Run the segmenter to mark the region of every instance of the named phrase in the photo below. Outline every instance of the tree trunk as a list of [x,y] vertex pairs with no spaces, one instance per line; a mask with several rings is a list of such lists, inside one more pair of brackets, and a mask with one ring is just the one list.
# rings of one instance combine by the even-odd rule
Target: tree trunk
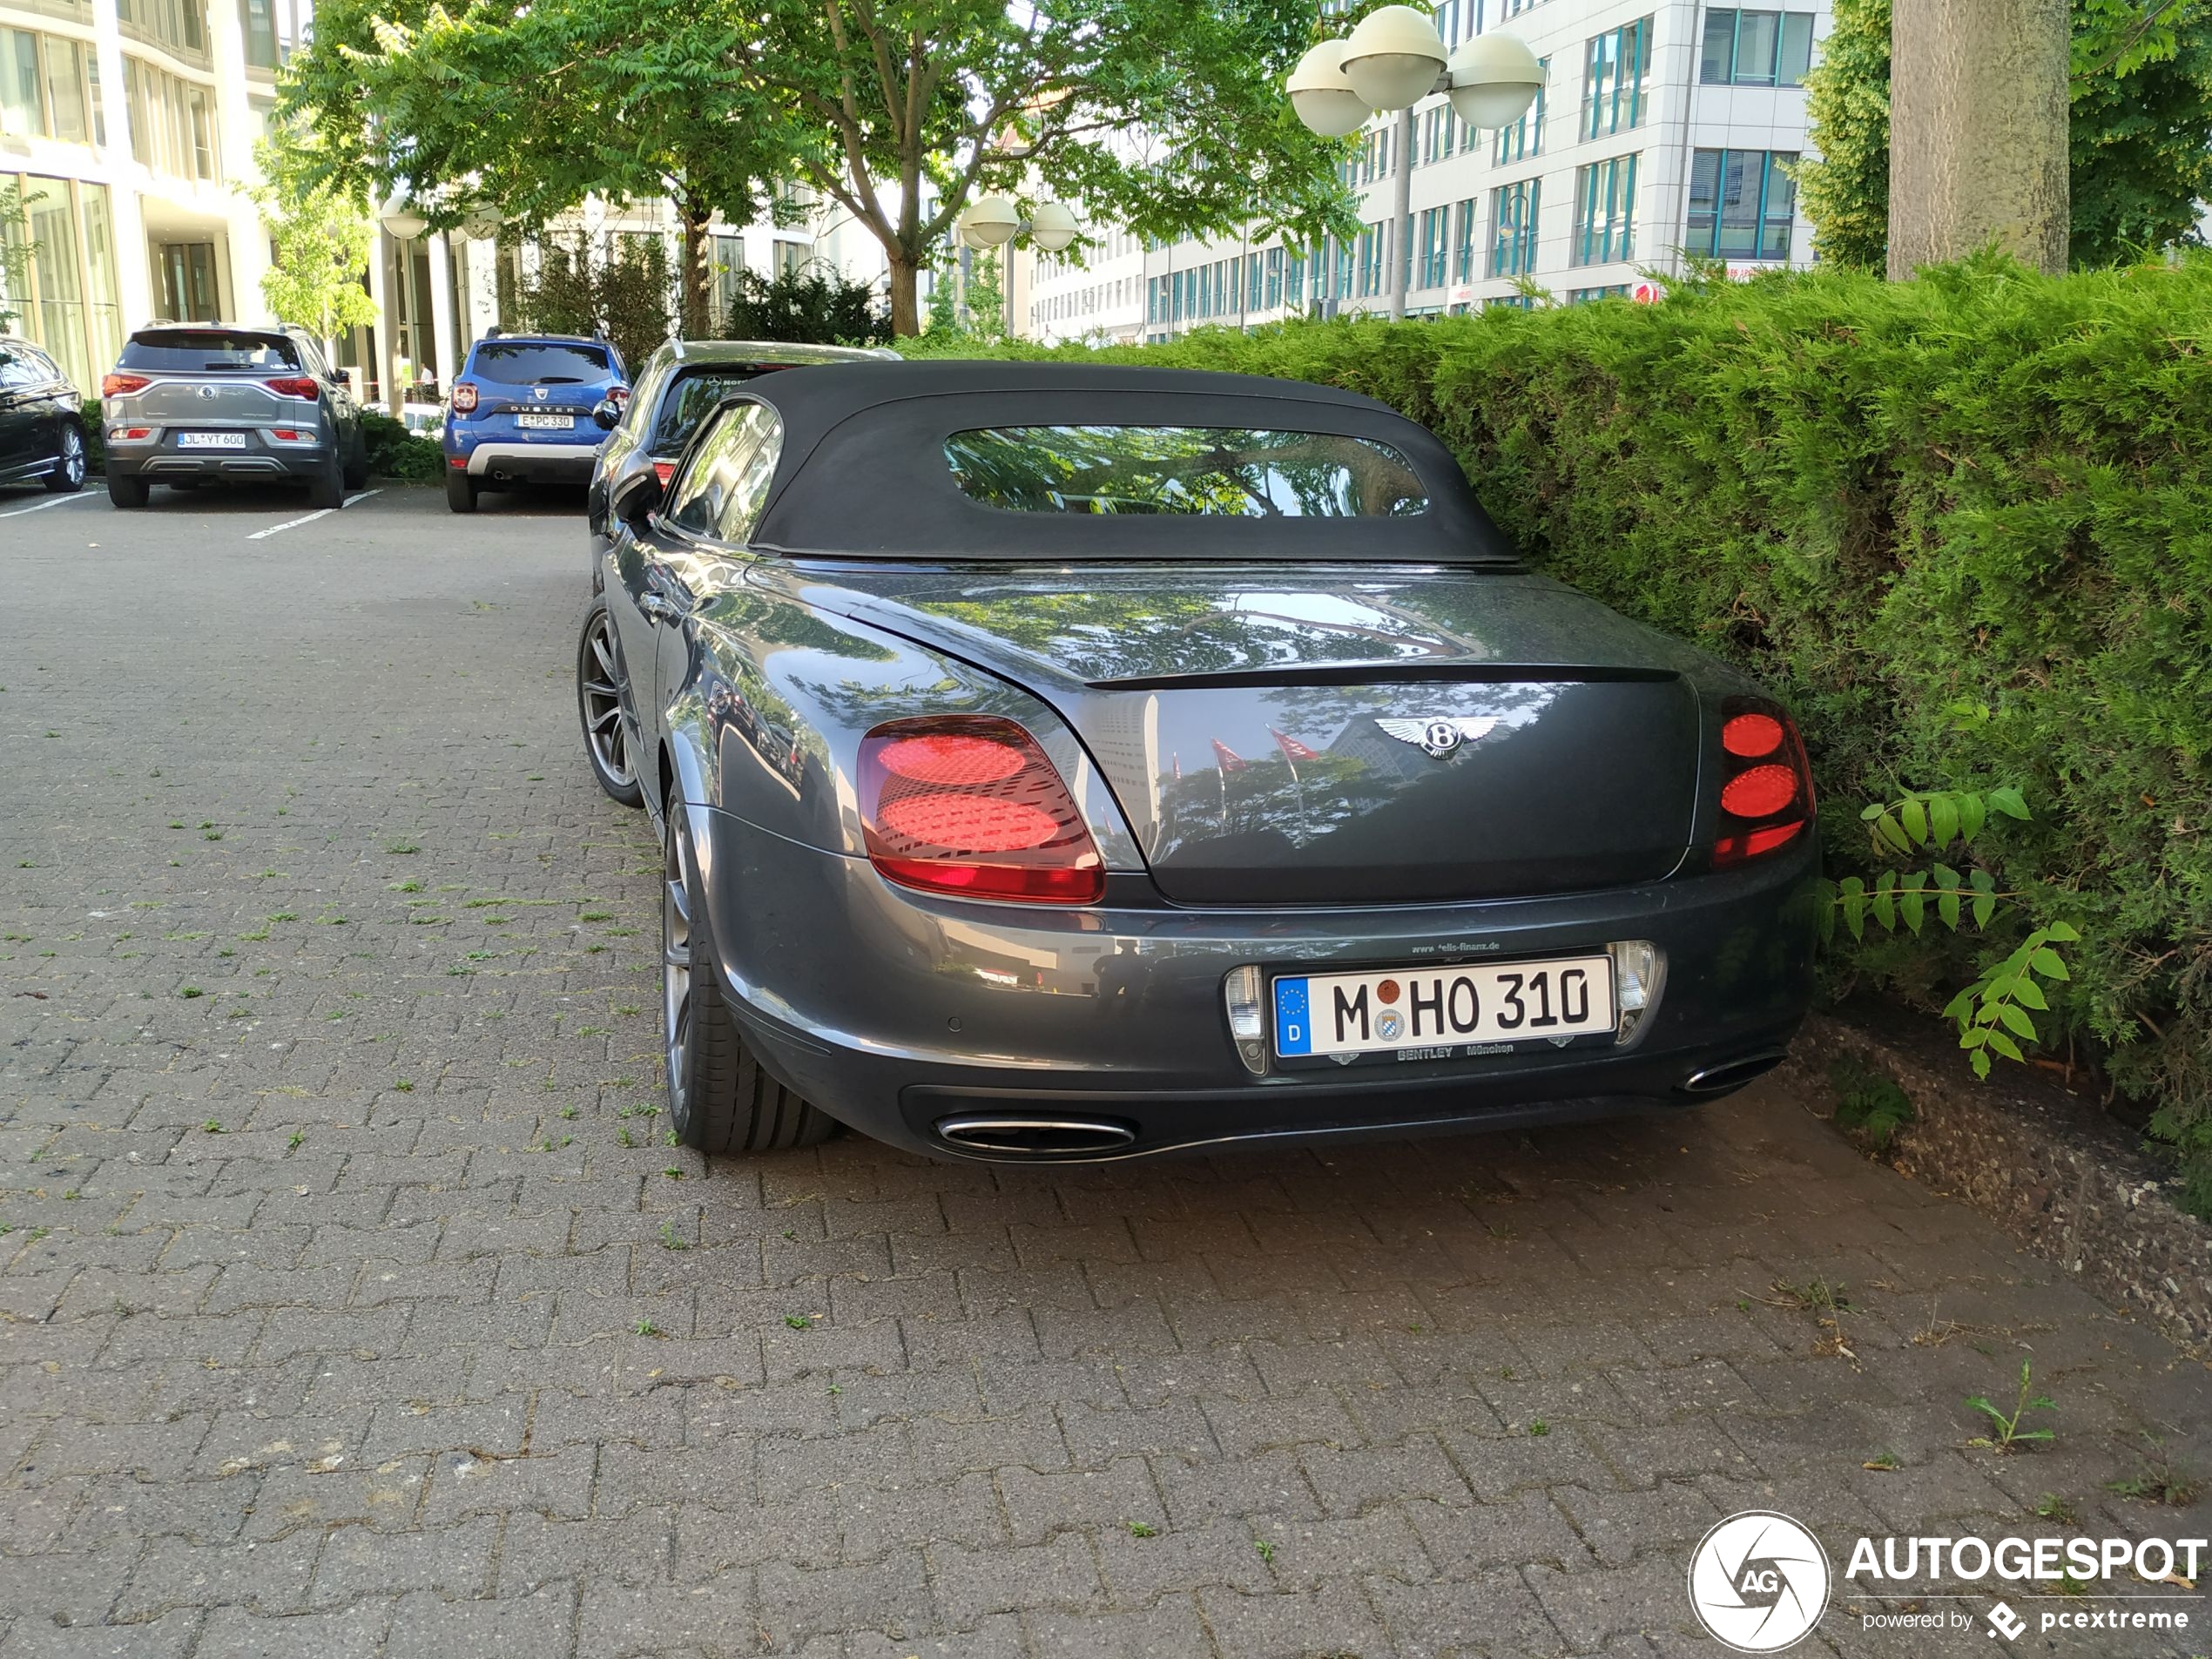
[[1921,265],[1957,259],[1993,243],[2049,274],[2067,269],[2069,221],[2068,149],[2069,7],[2067,0],[1894,0],[1892,16],[1888,273],[1892,280],[1908,278]]
[[682,218],[679,288],[679,328],[682,338],[698,341],[710,337],[712,328],[710,313],[711,277],[710,262],[711,239],[708,233],[712,212],[687,201],[678,208]]
[[921,332],[917,297],[920,262],[901,249],[888,249],[888,282],[894,337],[911,337]]

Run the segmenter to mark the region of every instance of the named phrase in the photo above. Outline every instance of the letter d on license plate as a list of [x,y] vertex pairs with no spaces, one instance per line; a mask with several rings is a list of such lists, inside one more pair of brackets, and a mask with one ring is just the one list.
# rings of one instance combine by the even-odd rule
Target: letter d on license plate
[[1430,966],[1339,974],[1277,977],[1273,981],[1276,1052],[1282,1056],[1354,1055],[1460,1045],[1554,1041],[1615,1029],[1612,958],[1599,956],[1445,967]]

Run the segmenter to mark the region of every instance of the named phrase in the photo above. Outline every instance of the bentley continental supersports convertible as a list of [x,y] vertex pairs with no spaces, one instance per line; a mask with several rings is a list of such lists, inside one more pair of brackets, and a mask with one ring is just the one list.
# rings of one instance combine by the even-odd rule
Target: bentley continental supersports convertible
[[597,556],[577,658],[589,761],[609,794],[651,811],[664,846],[664,1013],[670,1111],[683,1139],[711,1153],[805,1145],[842,1123],[906,1149],[981,1160],[1102,1159],[1191,1148],[1528,1124],[1710,1100],[1777,1064],[1808,1005],[1817,852],[1804,750],[1785,711],[1729,668],[1524,568],[1434,435],[1373,401],[1308,384],[1211,374],[1064,364],[878,362],[795,369],[745,382],[704,423],[664,484],[647,458],[608,481],[612,536]]

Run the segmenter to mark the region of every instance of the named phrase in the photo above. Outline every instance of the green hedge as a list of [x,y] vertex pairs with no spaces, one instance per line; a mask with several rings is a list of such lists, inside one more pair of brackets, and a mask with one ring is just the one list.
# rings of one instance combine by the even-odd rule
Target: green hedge
[[1793,704],[1814,757],[1831,871],[1876,867],[1859,808],[1912,788],[2021,786],[2035,821],[1988,832],[1975,851],[2004,891],[2019,894],[1984,935],[1844,942],[1839,975],[1867,974],[1931,1007],[2038,924],[2063,920],[2081,928],[2048,1045],[2085,1044],[2181,1154],[2194,1207],[2212,1211],[2212,259],[2049,280],[1989,259],[1896,284],[1829,271],[1683,289],[1654,307],[1610,301],[1423,324],[1305,324],[1103,354],[1130,361],[1292,375],[1369,392],[1433,426],[1452,443],[1490,510],[1543,568],[1611,604],[1747,665]]

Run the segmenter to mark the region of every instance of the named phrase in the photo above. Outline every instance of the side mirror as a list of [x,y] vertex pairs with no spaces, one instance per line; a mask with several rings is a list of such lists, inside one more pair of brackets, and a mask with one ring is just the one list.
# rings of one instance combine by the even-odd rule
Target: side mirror
[[663,485],[650,462],[617,478],[610,489],[609,508],[615,517],[635,529],[643,526],[663,500]]
[[603,400],[591,410],[591,418],[601,430],[610,431],[618,424],[622,417],[622,409],[610,400]]

